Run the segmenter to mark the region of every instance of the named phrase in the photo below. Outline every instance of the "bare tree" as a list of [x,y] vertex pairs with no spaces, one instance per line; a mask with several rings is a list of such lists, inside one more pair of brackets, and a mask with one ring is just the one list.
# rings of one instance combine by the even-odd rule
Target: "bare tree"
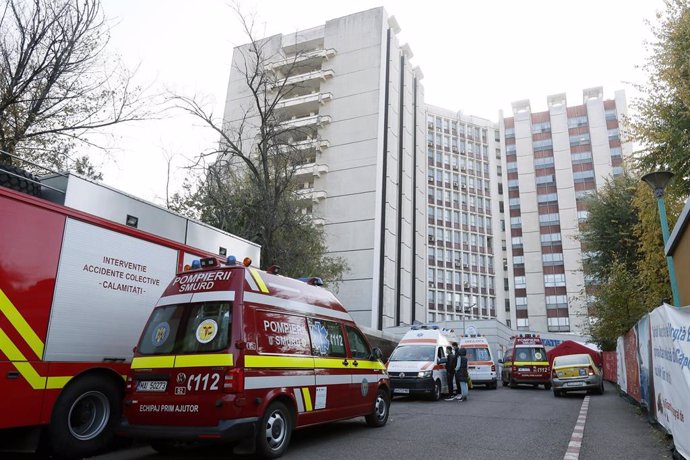
[[292,77],[304,72],[309,63],[304,53],[284,54],[273,38],[258,39],[254,33],[255,20],[253,16],[244,16],[236,5],[235,10],[248,39],[248,44],[235,49],[231,78],[241,79],[242,97],[226,108],[225,120],[218,120],[193,97],[173,96],[177,105],[215,131],[221,137],[218,145],[198,157],[198,164],[205,168],[205,181],[199,190],[202,197],[196,201],[202,204],[201,217],[209,223],[262,244],[262,260],[264,265],[279,264],[296,268],[295,260],[309,258],[315,261],[322,273],[328,273],[333,280],[339,277],[346,267],[341,259],[326,257],[323,229],[314,225],[310,215],[311,197],[301,193],[296,174],[301,165],[315,162],[315,151],[308,146],[316,143],[317,131],[314,127],[300,127],[290,121],[283,101],[311,93],[313,88]]
[[[66,169],[79,166],[88,171],[90,167],[87,157],[76,157],[74,151],[77,144],[84,143],[93,145],[87,135],[94,130],[124,122],[143,118],[142,110],[141,89],[131,87],[131,76],[118,61],[111,59],[103,52],[109,40],[109,30],[102,13],[99,0],[0,0],[0,150],[48,166]],[[12,156],[0,152],[0,163],[12,163]]]

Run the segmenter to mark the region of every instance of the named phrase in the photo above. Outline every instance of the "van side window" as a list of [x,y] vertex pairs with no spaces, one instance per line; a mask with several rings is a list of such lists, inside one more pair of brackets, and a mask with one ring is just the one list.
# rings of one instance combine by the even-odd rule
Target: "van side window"
[[258,335],[258,349],[259,353],[277,354],[288,354],[311,355],[311,350],[309,336],[307,332],[307,323],[304,317],[258,310],[256,312],[256,320]]
[[320,319],[308,318],[309,332],[311,339],[313,355],[317,356],[340,357],[345,357],[346,355],[344,339],[341,326],[339,323]]
[[351,352],[353,358],[365,359],[369,359],[371,355],[371,351],[366,341],[358,331],[350,326],[346,326],[347,334]]
[[444,358],[445,356],[444,348],[441,346],[442,347],[438,347],[438,350],[437,357],[440,359]]

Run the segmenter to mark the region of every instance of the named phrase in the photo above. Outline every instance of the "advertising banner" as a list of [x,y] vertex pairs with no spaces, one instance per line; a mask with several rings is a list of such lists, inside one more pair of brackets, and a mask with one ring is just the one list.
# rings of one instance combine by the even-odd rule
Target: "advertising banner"
[[650,315],[652,342],[652,359],[654,387],[654,396],[656,403],[656,416],[658,421],[672,434],[677,451],[685,458],[690,458],[690,384],[690,307],[677,308],[664,304],[653,311]]
[[638,353],[639,373],[640,403],[644,408],[648,409],[652,407],[650,397],[650,387],[651,389],[650,372],[651,367],[650,360],[650,337],[649,316],[645,315],[637,324],[635,328],[638,340]]
[[638,353],[638,343],[636,329],[634,328],[626,333],[624,337],[625,370],[626,376],[627,394],[632,397],[635,401],[640,402],[641,397],[639,372]]
[[617,356],[617,383],[621,391],[628,393],[627,387],[626,376],[627,376],[625,367],[626,363],[625,361],[624,344],[624,337],[618,337],[617,342],[616,352]]

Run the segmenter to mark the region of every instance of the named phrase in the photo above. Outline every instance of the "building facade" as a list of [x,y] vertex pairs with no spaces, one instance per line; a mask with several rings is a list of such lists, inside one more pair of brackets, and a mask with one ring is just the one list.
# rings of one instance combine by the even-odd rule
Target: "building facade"
[[[349,266],[336,293],[358,324],[379,329],[426,319],[426,175],[423,91],[421,71],[411,64],[412,53],[408,45],[400,45],[396,35],[400,30],[395,20],[381,7],[327,21],[324,25],[295,33],[269,37],[263,41],[264,51],[272,56],[266,68],[278,75],[278,84],[294,85],[291,96],[280,101],[278,108],[285,118],[286,125],[300,127],[290,143],[304,147],[308,160],[296,171],[304,193],[312,199],[311,213],[316,222],[324,226],[329,255],[343,257]],[[242,71],[248,44],[234,49],[224,117],[225,129],[231,131],[246,121],[242,108],[251,102]]]
[[507,193],[505,206],[509,215],[505,222],[508,238],[508,279],[511,295],[508,306],[512,324],[519,330],[558,332],[581,332],[587,320],[585,282],[582,266],[583,251],[577,238],[580,224],[587,216],[585,197],[603,185],[608,177],[622,173],[623,159],[632,152],[631,143],[621,143],[619,128],[621,116],[627,112],[625,92],[616,90],[614,99],[604,99],[602,87],[583,90],[583,104],[568,107],[564,93],[547,97],[548,110],[532,113],[529,101],[513,102],[513,117],[500,117],[501,140],[505,146],[504,189]]
[[503,260],[507,257],[501,225],[503,211],[500,207],[502,188],[502,168],[499,127],[497,123],[433,106],[427,105],[427,232],[428,247],[427,264],[428,322],[460,321],[470,319],[498,319],[509,326],[510,318],[505,316],[504,300],[508,294],[504,281]]

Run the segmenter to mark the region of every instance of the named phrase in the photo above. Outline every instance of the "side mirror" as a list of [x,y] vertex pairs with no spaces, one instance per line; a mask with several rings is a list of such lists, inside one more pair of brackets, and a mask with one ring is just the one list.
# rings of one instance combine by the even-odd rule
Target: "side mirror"
[[370,359],[373,360],[378,360],[382,361],[383,356],[381,351],[380,348],[376,347],[374,347],[371,352]]
[[503,364],[503,359],[498,359],[498,363],[501,364]]

